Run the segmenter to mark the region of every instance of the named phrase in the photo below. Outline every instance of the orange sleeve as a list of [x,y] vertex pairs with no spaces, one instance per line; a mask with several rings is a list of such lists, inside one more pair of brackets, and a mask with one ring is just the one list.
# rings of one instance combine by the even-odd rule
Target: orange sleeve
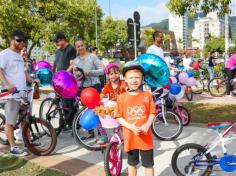
[[103,89],[101,93],[101,94],[105,95],[110,93],[110,91],[109,86],[110,88],[109,84],[106,84]]
[[117,102],[114,113],[114,118],[118,118],[123,117],[122,108],[123,107],[122,104],[122,98],[121,97],[123,96],[118,96]]

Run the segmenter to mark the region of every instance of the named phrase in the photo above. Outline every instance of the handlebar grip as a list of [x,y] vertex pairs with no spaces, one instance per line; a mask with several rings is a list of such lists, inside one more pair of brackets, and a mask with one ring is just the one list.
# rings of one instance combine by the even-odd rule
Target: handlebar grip
[[1,89],[0,93],[1,91],[1,93],[8,92],[8,89]]

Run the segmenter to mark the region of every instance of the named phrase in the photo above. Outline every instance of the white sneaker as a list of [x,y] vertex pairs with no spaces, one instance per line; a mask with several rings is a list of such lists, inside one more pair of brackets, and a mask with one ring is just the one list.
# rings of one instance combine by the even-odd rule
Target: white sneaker
[[10,154],[14,156],[24,156],[28,155],[28,151],[27,153],[26,151],[21,149],[18,147],[14,147],[11,151],[10,149]]

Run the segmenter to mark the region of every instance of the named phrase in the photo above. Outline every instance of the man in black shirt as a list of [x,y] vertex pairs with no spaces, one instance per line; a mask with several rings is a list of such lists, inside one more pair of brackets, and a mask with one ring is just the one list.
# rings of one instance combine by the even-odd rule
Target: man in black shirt
[[56,50],[55,57],[54,67],[54,71],[64,70],[68,70],[67,69],[70,65],[71,60],[73,60],[76,56],[76,51],[74,47],[70,44],[67,42],[66,37],[63,32],[58,32],[55,36],[53,40],[55,43],[58,49]]
[[210,75],[210,79],[211,81],[214,77],[214,69],[215,61],[214,52],[212,51],[211,50],[210,54],[208,66],[208,71]]
[[[53,39],[58,49],[56,51],[55,55],[55,59],[54,63],[53,72],[61,70],[67,70],[70,65],[71,61],[75,59],[76,57],[76,51],[74,47],[70,44],[68,42],[64,33],[60,32],[57,32]],[[66,108],[71,109],[72,107],[74,112],[70,113],[66,110],[64,111],[66,120],[67,118],[67,122],[70,126],[71,125],[73,118],[73,116],[76,112],[76,108],[73,108],[74,99],[68,98],[62,98],[63,107]]]

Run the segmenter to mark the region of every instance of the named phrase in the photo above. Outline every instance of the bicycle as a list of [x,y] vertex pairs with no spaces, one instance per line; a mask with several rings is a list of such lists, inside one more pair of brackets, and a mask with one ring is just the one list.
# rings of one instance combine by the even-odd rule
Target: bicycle
[[[220,165],[221,169],[227,172],[236,172],[236,153],[232,154],[228,154],[226,147],[227,143],[225,142],[236,140],[236,123],[222,122],[216,123],[208,123],[208,128],[212,129],[217,130],[217,137],[213,141],[208,144],[204,146],[198,144],[192,143],[185,144],[176,149],[173,155],[171,160],[172,168],[174,172],[177,176],[186,176],[195,175],[208,176],[212,173],[214,165]],[[221,147],[223,155],[218,156],[210,154],[217,146]],[[188,155],[190,157],[187,159]],[[227,128],[224,130],[222,129]],[[184,154],[181,156],[179,155]]]
[[121,172],[122,166],[122,156],[123,144],[123,140],[120,133],[120,125],[114,118],[109,115],[102,115],[104,116],[99,116],[99,117],[101,124],[102,127],[108,129],[113,129],[113,133],[112,135],[108,137],[108,142],[105,144],[100,145],[102,150],[105,149],[104,158],[104,168],[106,175],[107,176],[119,176]]
[[[40,105],[39,112],[39,116],[44,119],[48,121],[53,127],[56,131],[56,135],[58,136],[61,132],[63,130],[67,127],[72,125],[74,116],[75,116],[77,111],[80,111],[80,109],[84,109],[82,104],[81,103],[79,98],[77,97],[73,103],[73,104],[72,108],[65,108],[63,105],[63,97],[61,96],[57,93],[52,93],[54,94],[50,94],[45,98]],[[79,73],[80,73],[79,78],[78,76],[77,81],[81,81],[81,87],[83,87],[83,84],[85,80],[85,76],[83,70],[79,68],[77,68]]]
[[[166,100],[168,96],[168,93],[163,93],[161,96],[157,91],[161,89],[159,88],[156,89],[156,90],[152,92],[152,94],[154,98],[154,102],[158,110],[158,114],[155,117],[153,122],[151,126],[152,131],[155,136],[156,137],[161,140],[168,141],[176,139],[181,133],[183,129],[183,125],[181,117],[175,112],[172,110],[166,108]],[[161,97],[158,97],[156,96],[160,96]]]
[[[211,80],[208,84],[208,89],[211,95],[211,96],[218,97],[224,96],[226,93],[226,88],[228,80],[227,76],[223,77],[217,77]],[[231,90],[233,94],[236,94],[236,88],[235,86],[231,86],[233,87],[233,90]],[[235,76],[234,77],[235,79]]]
[[[13,128],[17,130],[22,123],[22,134],[23,140],[25,145],[31,153],[41,156],[42,155],[48,155],[52,152],[53,152],[56,146],[57,142],[56,134],[55,131],[51,125],[46,121],[42,119],[38,118],[37,118],[31,114],[33,98],[33,95],[32,95],[34,89],[17,91],[14,92],[6,90],[4,93],[0,94],[0,97],[4,97],[6,98],[0,100],[4,102],[10,99],[15,99],[16,101],[20,101],[19,119],[17,121]],[[8,141],[6,136],[4,132],[4,127],[6,120],[4,115],[0,115],[0,143],[5,144],[3,145],[8,145]],[[30,100],[27,100],[30,94],[31,92]],[[6,97],[6,96],[10,96],[11,97]],[[33,87],[35,86],[34,84]]]

